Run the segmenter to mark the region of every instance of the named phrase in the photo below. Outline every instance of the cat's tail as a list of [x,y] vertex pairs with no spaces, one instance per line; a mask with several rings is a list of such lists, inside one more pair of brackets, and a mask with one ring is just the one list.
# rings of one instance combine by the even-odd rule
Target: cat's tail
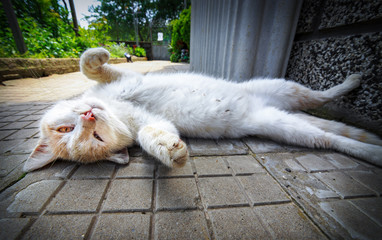
[[297,113],[296,116],[307,121],[313,125],[317,127],[326,132],[329,132],[359,141],[371,144],[382,146],[382,140],[376,135],[355,127],[349,126],[343,123],[319,118],[309,115],[301,113]]

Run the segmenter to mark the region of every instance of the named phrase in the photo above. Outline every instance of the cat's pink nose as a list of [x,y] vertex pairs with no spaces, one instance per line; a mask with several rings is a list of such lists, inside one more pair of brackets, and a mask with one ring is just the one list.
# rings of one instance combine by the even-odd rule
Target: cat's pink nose
[[89,121],[93,121],[95,120],[94,113],[93,115],[92,110],[89,111],[82,114],[81,115],[82,119]]

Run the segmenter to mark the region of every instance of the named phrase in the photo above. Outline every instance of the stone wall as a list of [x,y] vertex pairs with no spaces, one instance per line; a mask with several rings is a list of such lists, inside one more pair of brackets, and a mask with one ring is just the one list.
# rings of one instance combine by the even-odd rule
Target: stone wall
[[[79,71],[79,58],[63,58],[39,59],[17,58],[0,58],[0,82],[6,80],[22,78],[30,78],[28,77],[36,78],[53,74],[60,74]],[[110,58],[109,63],[113,64],[126,62],[126,58]],[[137,57],[133,56],[132,59],[134,61],[145,61],[148,59],[144,57]]]
[[382,12],[382,1],[372,1],[362,0],[358,1],[348,0],[331,1],[327,0],[304,0],[287,69],[286,78],[295,80],[315,90],[324,90],[342,82],[347,76],[353,73],[360,73],[362,77],[362,83],[360,87],[349,94],[315,111],[310,111],[320,116],[339,120],[368,129],[382,136]]

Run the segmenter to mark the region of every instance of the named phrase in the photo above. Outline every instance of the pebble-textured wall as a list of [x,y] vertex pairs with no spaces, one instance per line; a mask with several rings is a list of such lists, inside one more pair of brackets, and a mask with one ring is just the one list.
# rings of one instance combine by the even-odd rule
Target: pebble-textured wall
[[286,75],[286,79],[292,79],[316,90],[325,90],[343,81],[345,77],[353,73],[359,73],[363,76],[361,86],[347,95],[327,104],[313,113],[321,116],[339,120],[368,129],[382,136],[382,23],[382,1],[334,1],[326,0],[318,1],[304,0],[297,29],[297,33],[290,57]]

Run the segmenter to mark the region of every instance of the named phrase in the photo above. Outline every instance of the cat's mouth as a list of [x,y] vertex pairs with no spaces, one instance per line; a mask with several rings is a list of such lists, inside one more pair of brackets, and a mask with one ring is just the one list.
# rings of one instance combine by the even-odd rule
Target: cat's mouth
[[96,119],[95,115],[93,114],[92,109],[88,111],[81,114],[82,119],[89,121],[95,121]]

